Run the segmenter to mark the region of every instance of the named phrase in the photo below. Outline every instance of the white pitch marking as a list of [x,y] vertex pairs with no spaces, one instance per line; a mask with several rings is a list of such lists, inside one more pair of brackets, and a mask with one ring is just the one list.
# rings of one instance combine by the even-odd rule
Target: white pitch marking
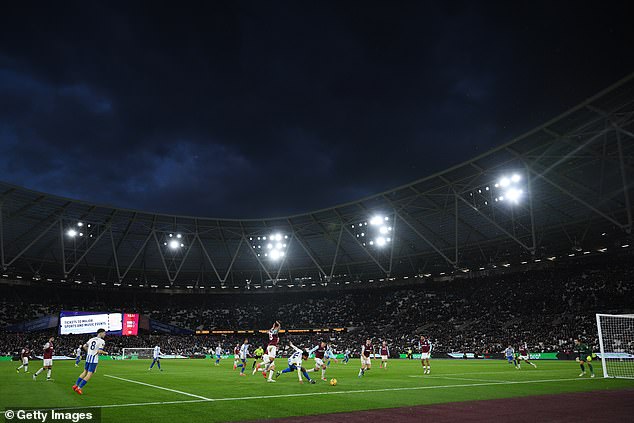
[[555,382],[572,381],[588,381],[592,379],[572,378],[525,381],[507,381],[466,384],[440,385],[416,387],[389,388],[343,391],[318,392],[310,393],[286,394],[260,396],[238,397],[221,398],[213,399],[200,396],[145,383],[131,380],[109,375],[103,375],[105,376],[143,385],[187,395],[202,398],[197,400],[188,400],[138,403],[116,404],[101,405],[82,407],[78,407],[56,408],[56,410],[69,410],[81,408],[108,408],[129,407],[151,405],[160,405],[179,404],[209,402],[228,401],[236,401],[258,399],[268,399],[294,397],[314,396],[325,395],[337,395],[361,393],[419,390],[436,389],[444,389],[472,387],[479,386],[487,386],[511,384],[525,384]]
[[208,401],[212,401],[212,399],[194,394],[189,393],[182,391],[176,390],[155,385],[143,382],[137,381],[116,376],[106,374],[103,376],[116,379],[128,382],[142,385],[154,388],[168,391],[188,396],[198,398],[202,400]]
[[504,381],[498,380],[484,379],[466,378],[460,377],[442,376],[432,375],[428,375],[424,377],[426,378],[437,379],[460,380],[465,381],[488,382],[506,382]]

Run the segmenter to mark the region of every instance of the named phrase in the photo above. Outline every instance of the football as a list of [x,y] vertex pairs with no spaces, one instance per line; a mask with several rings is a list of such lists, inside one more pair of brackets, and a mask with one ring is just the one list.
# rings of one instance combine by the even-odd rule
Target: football
[[337,379],[334,378],[329,381],[331,382],[329,382],[331,386],[336,386],[337,384]]

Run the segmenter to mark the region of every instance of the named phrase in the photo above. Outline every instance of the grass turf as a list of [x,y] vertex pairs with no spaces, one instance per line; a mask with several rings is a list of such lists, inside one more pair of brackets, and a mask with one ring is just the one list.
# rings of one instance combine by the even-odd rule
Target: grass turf
[[[101,409],[103,422],[174,421],[202,422],[237,421],[450,402],[611,389],[634,388],[634,380],[602,379],[599,362],[594,365],[597,378],[578,378],[579,366],[573,361],[537,361],[537,370],[525,365],[519,371],[502,361],[468,360],[432,360],[432,375],[423,375],[419,361],[391,360],[387,369],[380,369],[374,360],[373,369],[362,378],[358,378],[359,360],[355,358],[347,365],[333,363],[327,371],[327,379],[336,378],[339,384],[333,387],[319,379],[315,385],[298,383],[296,373],[284,374],[274,383],[266,383],[261,374],[238,377],[238,371],[232,371],[232,360],[223,360],[220,367],[213,366],[213,360],[162,360],[163,373],[156,368],[148,372],[149,360],[102,361],[92,380],[85,386],[83,397],[70,390],[82,368],[74,368],[74,361],[55,361],[53,373],[54,381],[47,382],[43,372],[35,382],[30,375],[41,366],[41,361],[33,361],[29,368],[31,374],[16,373],[17,362],[0,362],[0,407],[79,407],[106,406]],[[278,368],[287,361],[277,358]],[[108,375],[130,380],[121,380]]]

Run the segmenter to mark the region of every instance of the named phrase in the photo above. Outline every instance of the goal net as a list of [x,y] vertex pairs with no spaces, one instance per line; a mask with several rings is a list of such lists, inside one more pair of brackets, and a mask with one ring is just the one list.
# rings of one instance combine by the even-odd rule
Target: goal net
[[600,351],[600,356],[602,363],[603,373],[604,377],[627,378],[629,379],[634,378],[634,314],[620,315],[600,314],[596,314]]
[[121,359],[153,359],[153,354],[154,348],[122,348],[122,354]]

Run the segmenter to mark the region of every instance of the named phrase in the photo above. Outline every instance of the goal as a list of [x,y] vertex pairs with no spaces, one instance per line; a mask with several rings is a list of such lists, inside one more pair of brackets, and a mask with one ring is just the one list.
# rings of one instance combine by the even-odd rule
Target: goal
[[153,354],[154,348],[123,348],[122,351],[121,359],[153,359]]
[[617,315],[605,314],[596,314],[600,351],[600,357],[602,362],[603,374],[604,377],[624,378],[634,379],[634,314]]

